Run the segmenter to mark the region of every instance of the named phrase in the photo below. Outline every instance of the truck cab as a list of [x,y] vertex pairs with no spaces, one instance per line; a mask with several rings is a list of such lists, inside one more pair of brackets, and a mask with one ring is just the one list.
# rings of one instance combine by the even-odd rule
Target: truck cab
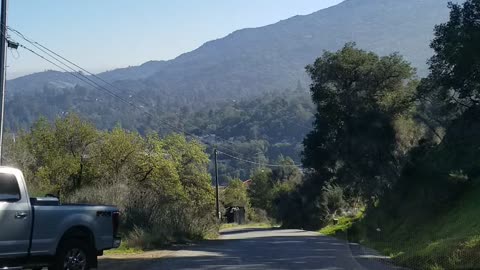
[[22,177],[16,170],[6,170],[2,168],[0,171],[0,253],[0,259],[4,258],[21,257],[27,256],[30,242],[30,232],[33,218],[31,212],[30,200],[27,196],[26,188],[23,181],[17,181]]
[[30,198],[24,177],[20,170],[8,167],[0,167],[0,269],[16,267],[18,269],[27,268],[40,268],[46,266],[50,269],[77,269],[84,270],[96,267],[98,255],[102,255],[104,250],[118,247],[121,239],[117,236],[119,223],[119,212],[117,208],[112,206],[92,205],[61,204],[57,198]]

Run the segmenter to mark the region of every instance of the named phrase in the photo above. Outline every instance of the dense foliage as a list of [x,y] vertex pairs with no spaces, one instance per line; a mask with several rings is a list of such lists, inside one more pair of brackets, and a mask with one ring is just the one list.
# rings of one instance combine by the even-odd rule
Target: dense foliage
[[413,68],[397,54],[381,57],[355,48],[353,44],[347,44],[344,48],[336,53],[327,52],[312,65],[306,68],[313,81],[311,88],[312,97],[317,109],[314,131],[308,134],[304,142],[305,147],[303,163],[318,175],[311,179],[325,183],[332,181],[366,197],[379,195],[396,177],[396,140],[394,122],[397,117],[406,113],[411,109],[416,84]]
[[435,38],[430,45],[436,54],[429,60],[431,74],[418,84],[413,69],[397,54],[383,57],[358,49],[351,43],[335,53],[327,52],[306,69],[312,77],[311,93],[317,110],[313,129],[304,140],[303,165],[308,168],[300,184],[285,192],[274,192],[266,174],[258,174],[252,179],[254,189],[250,191],[251,201],[265,209],[281,209],[275,217],[288,227],[317,228],[331,224],[321,232],[334,233],[376,248],[388,255],[393,255],[397,262],[413,269],[472,269],[479,266],[478,251],[480,247],[478,236],[479,223],[477,218],[480,169],[480,152],[479,148],[480,116],[479,92],[480,42],[480,0],[470,0],[460,4],[451,4],[451,21],[435,27]]
[[[417,82],[414,70],[402,57],[396,54],[380,57],[372,53],[356,48],[354,44],[346,44],[344,48],[334,53],[326,52],[311,65],[306,68],[312,79],[311,92],[316,108],[314,128],[304,139],[303,164],[307,168],[303,182],[290,192],[281,192],[275,202],[285,207],[278,216],[285,226],[316,228],[347,211],[346,199],[353,205],[357,206],[357,202],[371,203],[394,185],[399,177],[407,153],[423,133],[415,131],[423,129],[412,118],[415,111],[414,104]],[[351,214],[360,210],[356,208]]]
[[184,238],[199,238],[215,228],[214,207],[214,195],[208,170],[209,160],[203,145],[195,141],[188,141],[184,136],[172,134],[162,138],[152,133],[145,137],[117,126],[112,131],[99,131],[90,123],[72,113],[65,117],[56,119],[53,124],[42,118],[34,124],[31,129],[10,137],[6,145],[7,150],[5,163],[15,166],[23,170],[31,193],[35,195],[43,195],[47,193],[58,195],[63,201],[114,204],[118,206],[124,214],[122,229],[127,236],[127,243],[142,248],[148,248]]
[[[387,177],[392,184],[377,196],[373,203],[368,205],[362,220],[354,224],[350,223],[351,228],[344,237],[370,245],[392,256],[399,263],[413,269],[473,269],[478,267],[480,245],[478,240],[479,222],[474,213],[478,212],[478,200],[480,169],[480,112],[479,95],[480,79],[478,75],[480,64],[480,24],[480,0],[469,0],[461,4],[450,4],[451,13],[449,22],[439,25],[435,29],[435,38],[430,45],[436,54],[429,60],[431,74],[420,82],[415,99],[415,109],[402,117],[401,124],[394,125],[395,137],[399,146],[399,138],[413,138],[417,143],[402,143],[403,161],[397,164],[398,177]],[[373,134],[361,140],[360,144],[364,144],[377,137]],[[410,132],[412,126],[421,127],[422,132]],[[374,170],[381,173],[381,162],[371,161],[379,167]],[[395,104],[402,104],[396,97]],[[404,79],[403,86],[408,85]],[[317,149],[309,149],[316,153]],[[351,195],[347,194],[347,202]]]
[[[219,154],[219,167],[220,183],[226,183],[233,178],[248,179],[258,167],[262,167],[265,163],[281,163],[283,157],[290,157],[296,165],[300,163],[301,147],[301,142],[305,135],[312,129],[313,111],[313,105],[306,90],[299,83],[295,90],[288,90],[267,94],[255,99],[227,103],[215,108],[198,112],[191,116],[186,124],[187,128],[210,143],[218,145],[227,155]],[[258,163],[254,164],[229,157],[228,155],[233,155],[245,159]]]
[[277,167],[269,168],[260,168],[254,172],[251,179],[251,183],[248,189],[248,193],[251,203],[254,208],[265,210],[267,215],[272,219],[281,220],[281,216],[283,215],[284,211],[283,207],[279,204],[279,200],[282,194],[290,192],[295,189],[297,185],[301,183],[302,179],[301,169],[294,165],[293,161],[287,157],[282,159],[278,160]]
[[[135,130],[144,136],[153,131],[165,135],[178,131],[185,131],[201,138],[202,142],[210,144],[207,153],[213,153],[212,145],[217,145],[224,148],[230,154],[262,164],[275,162],[281,156],[288,156],[293,158],[296,163],[300,163],[301,141],[312,128],[313,112],[314,108],[306,89],[299,83],[295,90],[287,90],[263,95],[257,98],[248,100],[223,102],[204,110],[195,111],[184,108],[172,108],[169,113],[156,113],[156,119],[105,95],[95,97],[95,93],[85,88],[78,87],[73,91],[68,90],[56,91],[47,87],[38,99],[43,99],[42,104],[35,104],[26,111],[21,103],[27,100],[20,100],[9,105],[9,128],[12,132],[17,131],[21,128],[27,128],[42,115],[47,119],[55,119],[59,110],[64,117],[71,112],[77,112],[93,123],[100,129],[107,130],[119,123],[127,130]],[[236,178],[247,179],[259,165],[252,164],[233,159],[225,155],[219,154],[219,167],[220,183],[225,184],[230,180]],[[164,106],[161,102],[157,103],[152,99],[146,110]],[[11,121],[18,121],[25,124],[16,125]],[[213,166],[209,170],[213,174]]]
[[242,181],[238,179],[234,179],[228,183],[228,185],[223,191],[223,198],[222,202],[224,207],[242,207],[247,208],[251,205],[247,194],[247,187]]

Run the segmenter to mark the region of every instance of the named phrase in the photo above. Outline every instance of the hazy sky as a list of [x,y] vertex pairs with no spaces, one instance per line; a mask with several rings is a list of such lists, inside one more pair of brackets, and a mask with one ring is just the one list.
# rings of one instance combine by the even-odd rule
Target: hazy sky
[[[174,58],[180,54],[195,49],[207,41],[220,38],[238,29],[268,25],[295,15],[306,14],[337,4],[343,0],[133,0],[9,0],[8,25],[90,70],[94,72],[140,64],[149,60],[166,60]],[[25,74],[54,68],[54,67],[21,48],[17,52],[8,52],[9,66],[8,73],[10,78]],[[22,42],[21,38],[11,35],[17,41]]]

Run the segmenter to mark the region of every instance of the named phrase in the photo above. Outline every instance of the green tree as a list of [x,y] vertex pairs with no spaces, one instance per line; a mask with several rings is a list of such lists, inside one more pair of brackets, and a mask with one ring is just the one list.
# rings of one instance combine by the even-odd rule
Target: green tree
[[181,173],[177,168],[177,162],[169,155],[165,149],[166,142],[162,140],[156,135],[150,134],[146,139],[144,152],[138,155],[138,159],[134,160],[134,180],[137,188],[140,188],[155,193],[157,203],[170,203],[176,201],[183,201],[187,200],[188,196],[184,189],[181,180]]
[[175,163],[176,168],[180,177],[180,180],[184,188],[186,193],[193,202],[199,206],[205,204],[210,206],[214,201],[214,195],[211,183],[211,178],[208,172],[209,159],[205,152],[205,147],[197,141],[188,141],[184,136],[176,134],[178,135],[170,135],[164,138],[163,143],[163,148],[168,158],[172,159]]
[[96,147],[94,155],[95,162],[99,167],[98,169],[102,171],[103,179],[101,180],[103,183],[110,184],[118,182],[123,182],[127,181],[133,177],[134,170],[134,165],[140,156],[144,155],[144,140],[138,133],[125,130],[118,126],[110,132],[103,132],[100,137],[100,144]]
[[117,126],[113,130],[101,132],[77,115],[69,113],[66,117],[56,119],[52,124],[42,117],[29,130],[14,136],[6,136],[5,145],[6,162],[23,170],[33,194],[40,195],[47,193],[62,193],[62,201],[86,203],[116,204],[124,214],[122,229],[133,238],[132,242],[142,243],[140,247],[145,248],[163,244],[176,238],[198,238],[215,228],[214,207],[214,195],[208,170],[209,159],[203,146],[198,141],[189,141],[182,135],[170,135],[161,139],[156,133],[145,137]]
[[58,118],[52,126],[46,119],[42,118],[33,125],[29,133],[25,132],[21,132],[16,138],[9,153],[12,164],[19,166],[24,169],[28,176],[32,178],[32,182],[43,191],[53,193],[69,193],[87,184],[94,178],[94,172],[89,164],[91,162],[92,150],[92,146],[96,141],[98,137],[98,132],[91,124],[83,120],[75,114],[70,114],[64,118]]
[[456,109],[463,109],[472,105],[478,105],[480,102],[480,53],[479,49],[480,39],[480,1],[476,0],[469,0],[461,4],[456,4],[450,3],[450,20],[446,23],[435,26],[435,37],[431,44],[432,49],[436,52],[430,60],[430,68],[431,72],[428,78],[433,84],[437,93],[443,97],[444,101],[453,104]]
[[[431,186],[425,186],[440,195],[442,187],[444,194],[453,194],[458,193],[458,188],[463,189],[465,184],[478,177],[478,166],[480,159],[479,143],[480,105],[480,50],[480,0],[468,0],[460,4],[449,3],[450,13],[450,20],[435,27],[435,37],[431,44],[434,54],[429,62],[431,71],[428,77],[422,81],[419,90],[422,111],[427,117],[431,125],[441,129],[440,140],[427,143],[434,145],[429,151],[423,154],[423,160],[418,160],[416,165],[419,167],[428,168],[427,173],[436,177],[426,178],[422,181],[430,180],[436,184]],[[451,197],[445,195],[437,197]]]
[[238,179],[233,179],[235,180],[230,181],[228,185],[223,192],[223,205],[227,207],[243,207],[248,208],[250,203],[247,194],[247,189],[245,185],[242,181]]
[[4,157],[3,155],[5,165],[14,167],[21,168],[28,186],[29,188],[29,193],[35,196],[40,195],[45,195],[39,187],[34,178],[34,173],[36,169],[36,158],[31,154],[28,143],[25,139],[27,136],[27,131],[21,131],[17,134],[11,134],[5,133],[4,138],[3,145]]
[[327,184],[323,188],[321,195],[321,204],[324,212],[325,218],[324,216],[325,221],[329,221],[334,218],[342,214],[343,207],[346,207],[346,203],[344,197],[343,189],[337,185]]
[[272,206],[275,195],[274,185],[272,177],[272,172],[267,169],[261,169],[256,171],[253,175],[251,179],[252,181],[248,189],[248,196],[250,199],[252,207],[266,210],[270,214],[272,210]]
[[336,53],[326,52],[311,65],[306,68],[312,80],[311,90],[313,101],[317,107],[314,131],[308,134],[304,141],[304,166],[314,169],[316,176],[311,178],[317,182],[319,188],[328,181],[332,181],[368,199],[379,194],[397,178],[399,172],[394,169],[396,142],[393,120],[400,115],[412,109],[416,83],[414,69],[398,53],[382,57],[356,48],[354,44],[350,43]]
[[450,3],[450,20],[435,27],[435,37],[430,46],[434,51],[434,55],[429,62],[431,71],[428,77],[423,79],[419,88],[420,106],[422,119],[430,128],[433,134],[441,141],[445,132],[451,123],[470,108],[480,104],[480,53],[478,49],[480,45],[480,27],[478,23],[480,16],[480,0],[468,0],[461,4]]
[[294,164],[290,158],[286,158],[280,157],[276,163],[285,166],[279,166],[272,169],[262,168],[256,171],[251,178],[252,181],[248,189],[248,194],[252,207],[265,210],[270,218],[277,218],[279,210],[277,203],[278,197],[282,194],[293,191],[302,181],[302,175],[299,169]]
[[271,172],[273,181],[275,184],[284,183],[293,184],[297,184],[301,182],[302,178],[301,172],[293,160],[289,157],[284,157],[281,155],[277,160],[276,164],[281,166],[274,167]]
[[64,159],[70,159],[77,167],[77,172],[71,176],[72,188],[74,190],[83,186],[85,181],[91,181],[95,176],[94,166],[90,166],[92,151],[92,147],[98,140],[99,134],[95,127],[90,123],[82,119],[76,114],[70,114],[66,117],[55,121],[54,135],[61,150],[65,154]]

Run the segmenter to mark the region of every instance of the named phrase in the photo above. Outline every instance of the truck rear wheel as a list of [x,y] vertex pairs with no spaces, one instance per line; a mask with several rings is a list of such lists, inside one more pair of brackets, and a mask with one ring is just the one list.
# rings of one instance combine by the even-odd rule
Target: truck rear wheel
[[55,261],[53,265],[49,267],[49,270],[87,270],[91,269],[92,261],[91,262],[92,254],[92,250],[87,243],[80,240],[74,239],[69,240],[65,240],[59,247],[56,254]]

